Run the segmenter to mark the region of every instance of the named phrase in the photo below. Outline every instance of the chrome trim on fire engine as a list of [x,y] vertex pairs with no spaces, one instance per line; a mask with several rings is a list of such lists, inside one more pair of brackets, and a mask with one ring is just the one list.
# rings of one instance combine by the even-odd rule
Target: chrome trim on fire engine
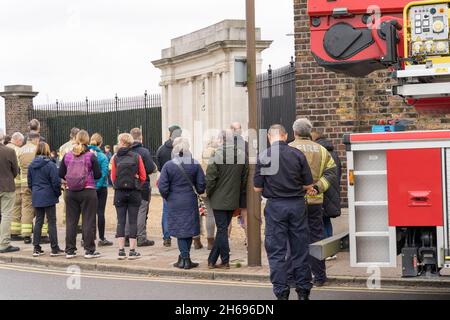
[[395,86],[394,91],[396,94],[405,98],[420,99],[425,98],[429,98],[446,97],[450,96],[450,82],[442,82],[438,83],[429,83],[411,84],[399,85]]

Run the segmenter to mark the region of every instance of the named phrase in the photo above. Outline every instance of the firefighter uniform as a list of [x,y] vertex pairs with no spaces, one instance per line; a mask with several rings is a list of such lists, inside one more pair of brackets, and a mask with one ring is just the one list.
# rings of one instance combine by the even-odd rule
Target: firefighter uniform
[[[12,220],[11,225],[11,237],[17,237],[21,235],[21,226],[22,208],[21,185],[21,176],[20,171],[18,175],[15,179],[15,185],[16,189],[15,194],[16,194]],[[19,147],[12,143],[9,143],[7,146],[15,151],[17,159],[19,159],[19,156],[20,147]]]
[[[28,187],[28,181],[27,179],[29,166],[34,159],[36,154],[37,146],[30,141],[28,141],[19,151],[18,156],[20,172],[21,172],[21,195],[22,207],[21,228],[21,232],[22,236],[27,238],[32,236],[33,230],[33,222],[35,215],[35,211],[32,205],[32,195],[31,191]],[[48,235],[48,224],[47,222],[43,225],[42,232],[43,237]]]
[[288,269],[287,253],[289,248],[291,253],[290,257],[294,273],[295,283],[299,295],[308,296],[312,286],[311,270],[308,263],[309,251],[309,240],[308,223],[305,208],[305,193],[303,186],[313,184],[313,179],[305,156],[295,148],[290,148],[286,142],[274,142],[270,148],[259,156],[254,179],[255,188],[263,189],[263,197],[268,199],[265,210],[265,220],[266,224],[265,235],[265,247],[267,252],[270,268],[270,276],[274,293],[280,300],[289,295],[290,288],[287,280]]
[[[320,241],[326,238],[323,220],[323,204],[324,194],[332,183],[337,180],[337,167],[332,157],[326,149],[320,145],[312,141],[308,138],[297,137],[295,141],[289,145],[298,149],[306,156],[314,181],[314,187],[318,193],[316,196],[307,196],[307,212],[311,244]],[[327,281],[325,261],[321,261],[311,256],[309,259],[314,278],[314,282],[318,284],[322,284]]]

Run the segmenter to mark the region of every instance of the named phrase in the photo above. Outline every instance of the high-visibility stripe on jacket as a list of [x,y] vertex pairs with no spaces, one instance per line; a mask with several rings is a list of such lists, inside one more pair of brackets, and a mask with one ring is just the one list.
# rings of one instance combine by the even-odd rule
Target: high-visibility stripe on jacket
[[307,196],[308,204],[323,204],[324,194],[328,189],[333,179],[337,179],[336,165],[333,159],[327,150],[320,145],[306,138],[298,138],[290,144],[290,146],[298,149],[304,153],[308,161],[315,185],[320,193],[316,196]]
[[22,228],[21,223],[13,222],[11,222],[11,234],[14,235],[20,235],[22,230]]

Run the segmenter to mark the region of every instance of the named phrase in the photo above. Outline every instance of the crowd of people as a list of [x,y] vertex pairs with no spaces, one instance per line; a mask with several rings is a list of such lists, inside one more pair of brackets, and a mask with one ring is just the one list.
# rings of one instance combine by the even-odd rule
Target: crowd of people
[[[207,246],[210,251],[208,269],[230,269],[230,231],[232,218],[237,215],[245,232],[247,223],[246,198],[248,179],[254,179],[255,190],[268,200],[265,209],[265,245],[269,261],[274,292],[279,299],[288,299],[291,285],[295,285],[300,299],[307,299],[313,283],[319,287],[327,281],[325,263],[308,255],[308,244],[332,236],[331,218],[340,216],[340,183],[341,171],[339,159],[330,142],[321,132],[314,132],[311,123],[306,119],[299,119],[293,125],[295,140],[289,144],[285,127],[276,124],[270,128],[268,138],[271,146],[259,155],[254,178],[249,176],[249,146],[242,136],[242,126],[236,122],[208,142],[199,161],[193,158],[189,141],[182,136],[182,129],[176,125],[169,127],[169,138],[158,150],[154,159],[144,144],[142,131],[138,128],[119,135],[113,150],[108,146],[103,146],[102,134],[96,133],[91,136],[87,131],[73,128],[70,133],[70,140],[59,148],[59,152],[53,152],[40,133],[40,122],[33,119],[26,134],[16,132],[9,138],[0,132],[0,192],[1,213],[0,253],[17,252],[19,248],[11,245],[11,241],[21,241],[34,247],[33,256],[38,257],[44,255],[41,245],[49,242],[51,249],[50,256],[55,257],[65,255],[68,260],[77,257],[77,234],[81,233],[85,259],[94,259],[102,256],[96,248],[114,245],[105,236],[105,214],[109,187],[113,186],[117,221],[116,239],[119,260],[135,260],[142,257],[137,248],[156,245],[147,235],[147,226],[151,196],[150,176],[159,171],[158,189],[163,199],[162,226],[163,246],[172,246],[172,238],[176,238],[180,255],[173,267],[190,270],[200,265],[191,259],[191,247],[203,249],[201,238],[206,228]],[[65,250],[61,250],[58,241],[56,206],[62,196],[64,200],[65,234]],[[272,163],[276,150],[280,166],[273,172]]]

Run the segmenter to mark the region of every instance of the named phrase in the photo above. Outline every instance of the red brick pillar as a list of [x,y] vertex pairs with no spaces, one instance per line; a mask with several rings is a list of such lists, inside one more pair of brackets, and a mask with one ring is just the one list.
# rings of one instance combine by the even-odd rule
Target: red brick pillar
[[39,92],[33,92],[32,86],[20,85],[13,85],[11,86],[5,86],[4,92],[0,92],[0,96],[5,99],[5,112],[6,134],[10,135],[16,132],[26,133],[28,130],[29,114],[33,107],[33,99]]

